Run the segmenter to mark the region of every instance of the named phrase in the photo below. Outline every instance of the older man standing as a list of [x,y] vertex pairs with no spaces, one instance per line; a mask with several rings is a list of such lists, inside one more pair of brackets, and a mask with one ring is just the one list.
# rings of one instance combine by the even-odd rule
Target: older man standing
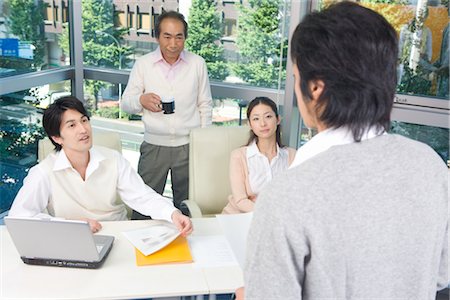
[[[129,113],[138,113],[143,112],[143,120],[145,127],[144,141],[141,146],[141,155],[138,167],[138,171],[145,183],[162,195],[169,169],[171,173],[172,188],[175,206],[179,208],[182,201],[188,197],[188,174],[189,134],[191,129],[198,127],[204,127],[212,124],[212,101],[207,70],[205,62],[200,56],[184,50],[184,44],[187,37],[187,24],[182,14],[172,11],[160,14],[154,31],[159,44],[158,49],[138,59],[132,69],[127,87],[124,92],[121,109]],[[162,102],[174,102],[174,112],[163,108]],[[140,219],[144,217],[138,213],[133,211],[133,219]]]

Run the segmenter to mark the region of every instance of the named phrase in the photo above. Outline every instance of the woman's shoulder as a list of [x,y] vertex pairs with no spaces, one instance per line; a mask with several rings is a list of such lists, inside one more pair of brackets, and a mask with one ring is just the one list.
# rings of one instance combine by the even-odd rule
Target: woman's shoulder
[[231,157],[238,157],[245,156],[246,154],[246,153],[248,146],[243,146],[241,147],[240,147],[236,149],[232,150],[231,155]]

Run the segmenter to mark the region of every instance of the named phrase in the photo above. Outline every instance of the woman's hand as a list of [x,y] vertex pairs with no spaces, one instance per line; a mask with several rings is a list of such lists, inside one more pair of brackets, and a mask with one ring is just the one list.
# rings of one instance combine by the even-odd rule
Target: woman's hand
[[171,217],[173,222],[180,231],[181,235],[184,237],[188,236],[193,230],[192,222],[191,222],[190,218],[184,215],[178,210],[177,210],[173,212],[172,217]]

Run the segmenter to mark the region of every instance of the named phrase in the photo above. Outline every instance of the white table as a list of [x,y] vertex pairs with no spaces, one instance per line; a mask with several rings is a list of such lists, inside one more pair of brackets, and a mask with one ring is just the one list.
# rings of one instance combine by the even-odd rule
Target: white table
[[[154,221],[121,221],[119,222],[102,222],[103,228],[99,234],[114,235],[115,239],[113,247],[103,266],[97,270],[76,269],[26,265],[22,262],[5,226],[0,226],[0,246],[1,250],[0,259],[0,299],[22,298],[59,299],[67,298],[74,299],[119,299],[153,297],[166,297],[192,295],[230,293],[243,284],[242,270],[237,266],[206,268],[195,267],[194,264],[177,264],[136,267],[134,248],[121,233],[122,231],[145,226],[145,222],[156,222]],[[214,235],[221,234],[220,227],[214,218],[193,219],[194,229],[194,235]]]

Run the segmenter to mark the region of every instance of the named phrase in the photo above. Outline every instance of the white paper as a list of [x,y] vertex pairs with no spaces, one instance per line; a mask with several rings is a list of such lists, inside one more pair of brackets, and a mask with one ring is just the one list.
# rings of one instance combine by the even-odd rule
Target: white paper
[[238,264],[232,250],[225,237],[222,235],[198,236],[193,235],[188,237],[189,244],[193,258],[194,264],[197,267],[217,267],[234,265],[238,265]]
[[232,249],[234,254],[242,269],[244,268],[248,232],[252,221],[253,214],[251,211],[250,213],[232,214],[226,214],[216,215],[216,219],[217,219],[224,234]]
[[159,224],[150,225],[143,228],[130,230],[122,232],[125,237],[141,252],[145,255],[149,255],[161,249],[176,239],[180,232],[173,223],[166,222],[165,223]]

